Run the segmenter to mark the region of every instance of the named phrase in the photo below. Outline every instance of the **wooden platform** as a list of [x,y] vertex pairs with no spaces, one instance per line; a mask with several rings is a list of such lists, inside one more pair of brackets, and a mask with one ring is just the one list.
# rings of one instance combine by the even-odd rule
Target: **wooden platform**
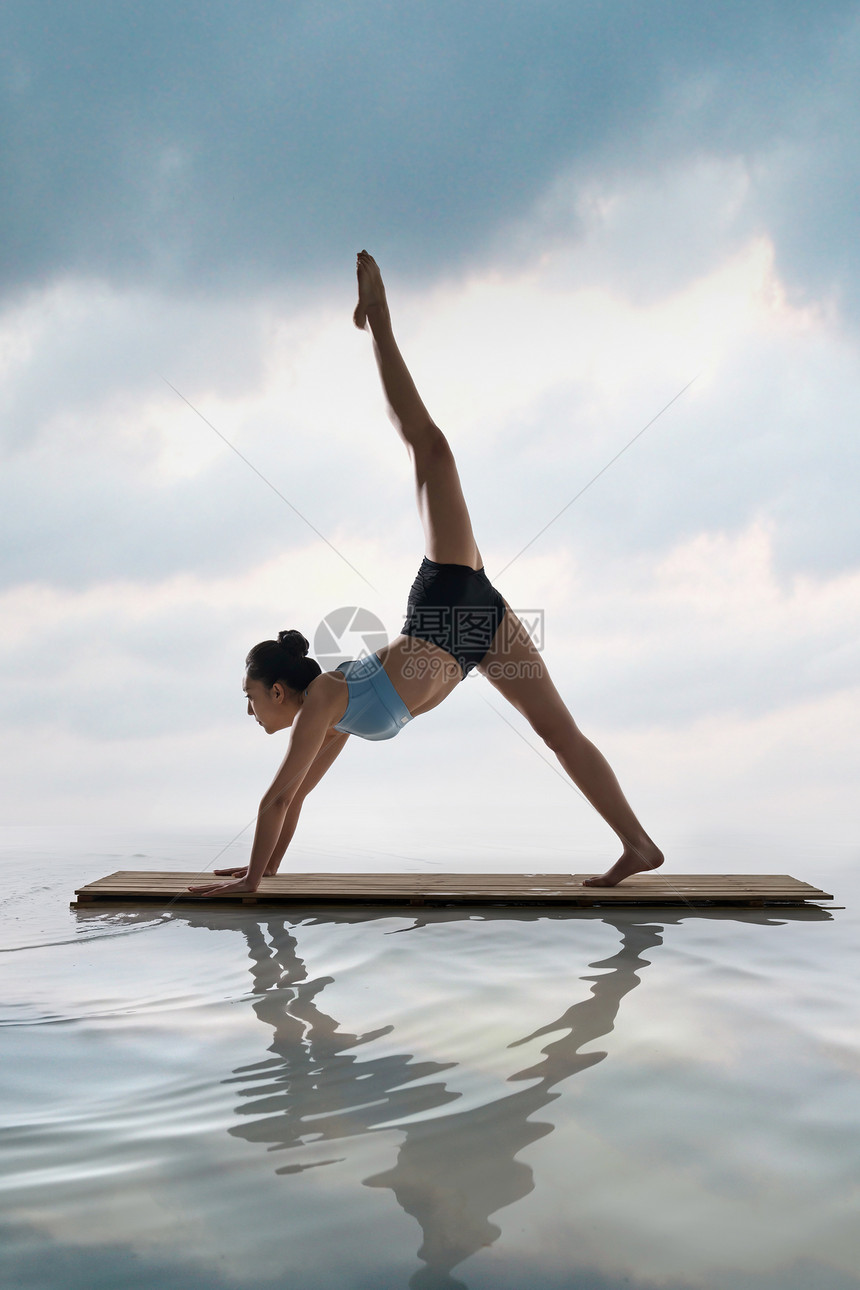
[[403,905],[498,904],[584,907],[593,905],[732,906],[801,905],[810,901],[833,900],[830,894],[788,876],[735,874],[715,875],[635,875],[614,888],[593,888],[582,885],[585,875],[485,874],[370,874],[336,873],[307,874],[287,873],[263,879],[257,892],[197,897],[186,891],[189,885],[206,883],[209,874],[170,872],[118,872],[77,889],[72,907],[84,907],[96,902],[139,904],[145,902],[198,904],[202,901],[246,905],[265,904],[292,905],[330,902]]

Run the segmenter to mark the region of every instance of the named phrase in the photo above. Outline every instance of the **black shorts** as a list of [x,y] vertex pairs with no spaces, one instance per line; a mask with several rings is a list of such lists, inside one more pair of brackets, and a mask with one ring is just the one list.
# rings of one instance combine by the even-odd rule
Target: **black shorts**
[[489,581],[483,568],[477,571],[466,565],[434,562],[425,557],[410,591],[407,604],[407,617],[401,632],[433,643],[451,654],[466,673],[482,662],[503,619],[506,607],[502,598]]

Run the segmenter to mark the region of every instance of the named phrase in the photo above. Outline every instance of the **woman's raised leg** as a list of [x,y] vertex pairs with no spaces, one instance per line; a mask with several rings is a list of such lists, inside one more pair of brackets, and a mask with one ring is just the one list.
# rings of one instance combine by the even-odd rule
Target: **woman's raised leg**
[[509,606],[490,649],[478,669],[511,704],[526,717],[532,727],[554,753],[570,778],[618,836],[623,846],[622,855],[603,875],[587,880],[588,885],[612,886],[634,873],[654,869],[663,863],[663,854],[645,831],[626,799],[616,777],[604,756],[579,730],[550,677],[541,657],[523,624]]
[[357,256],[358,300],[353,322],[360,328],[369,327],[373,337],[376,359],[391,418],[410,454],[414,469],[418,509],[425,536],[425,553],[429,559],[441,563],[459,563],[477,569],[482,567],[482,560],[476,544],[453,453],[443,432],[435,425],[419,395],[394,338],[383,282],[378,266],[365,250]]

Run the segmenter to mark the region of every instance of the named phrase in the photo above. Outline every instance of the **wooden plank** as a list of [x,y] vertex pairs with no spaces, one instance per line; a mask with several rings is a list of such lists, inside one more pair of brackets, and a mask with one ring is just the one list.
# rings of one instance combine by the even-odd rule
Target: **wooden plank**
[[[410,886],[420,890],[453,888],[460,889],[465,885],[490,888],[501,886],[564,889],[580,886],[585,875],[568,875],[564,873],[446,873],[427,875],[423,873],[282,873],[274,878],[264,878],[263,885],[276,890],[285,885],[314,885],[342,889],[346,886],[390,886],[395,889]],[[818,891],[806,882],[780,875],[674,875],[666,878],[647,873],[627,878],[622,889],[687,890],[699,889],[735,891],[768,888],[795,891],[799,890]],[[99,878],[79,890],[97,889],[103,886],[134,885],[161,886],[174,890],[187,881],[222,881],[210,873],[146,872],[125,871]],[[616,887],[592,890],[621,890]]]
[[[364,888],[378,890],[460,891],[467,887],[478,890],[504,888],[564,891],[581,886],[584,875],[490,874],[459,874],[431,875],[410,873],[404,874],[287,874],[263,881],[263,889],[279,890],[307,886],[343,891]],[[794,879],[778,875],[677,875],[665,878],[648,874],[632,876],[617,888],[586,889],[601,892],[638,890],[664,893],[709,891],[726,893],[776,891],[818,893],[818,889]],[[184,873],[120,872],[95,881],[80,890],[90,890],[141,887],[176,891],[186,883],[203,883],[210,877],[214,883],[220,880],[207,873]]]
[[237,904],[322,902],[399,903],[407,905],[430,903],[522,903],[556,905],[754,905],[832,900],[831,894],[786,875],[671,875],[638,874],[611,888],[584,886],[584,874],[365,874],[343,873],[307,874],[287,873],[263,879],[257,892],[197,897],[186,889],[191,885],[201,885],[215,876],[203,873],[120,871],[79,888],[73,905],[91,905],[101,899],[123,904],[157,900],[168,903],[200,903],[201,899]]
[[[398,887],[408,886],[422,889],[470,886],[477,887],[550,887],[560,889],[580,885],[584,875],[488,874],[464,874],[430,875],[409,873],[403,874],[299,874],[287,873],[263,881],[263,886],[273,888],[310,884],[316,887]],[[681,875],[665,878],[652,875],[636,875],[624,881],[623,888],[628,889],[638,887],[660,890],[721,889],[731,891],[772,887],[782,890],[817,890],[809,885],[784,876],[766,875],[762,877]],[[79,890],[102,887],[147,885],[176,889],[187,881],[205,882],[209,878],[218,881],[213,875],[205,873],[182,873],[120,872],[98,880]]]

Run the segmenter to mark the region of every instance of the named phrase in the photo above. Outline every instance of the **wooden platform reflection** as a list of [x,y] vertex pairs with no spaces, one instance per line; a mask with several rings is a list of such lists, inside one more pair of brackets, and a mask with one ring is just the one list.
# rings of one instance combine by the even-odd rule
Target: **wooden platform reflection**
[[587,907],[597,904],[610,905],[732,906],[799,905],[812,901],[833,900],[833,896],[807,883],[782,875],[721,874],[717,875],[637,874],[613,888],[583,886],[584,874],[425,874],[285,873],[263,880],[255,894],[231,893],[200,898],[187,891],[189,885],[206,883],[209,874],[177,872],[118,872],[78,888],[73,908],[100,902],[138,904],[146,902],[173,903],[198,903],[202,900],[241,905],[266,904],[291,905],[330,902],[341,904],[391,904],[402,905],[497,904]]

